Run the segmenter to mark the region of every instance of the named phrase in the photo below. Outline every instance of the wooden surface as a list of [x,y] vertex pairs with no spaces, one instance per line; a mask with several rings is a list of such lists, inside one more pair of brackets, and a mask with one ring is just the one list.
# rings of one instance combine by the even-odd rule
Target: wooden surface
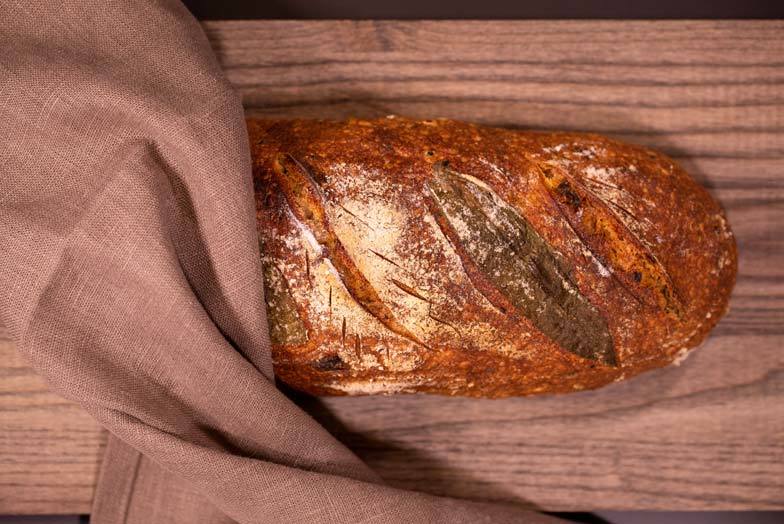
[[[507,126],[591,130],[662,149],[675,157],[723,202],[740,245],[740,275],[728,315],[705,345],[682,364],[600,390],[566,396],[488,401],[419,396],[297,400],[394,485],[463,497],[513,501],[550,510],[633,509],[784,509],[784,187],[784,22],[545,22],[492,23],[254,22],[209,23],[204,26],[231,81],[237,86],[250,113],[257,115],[327,117],[376,116],[395,113],[418,117],[444,116]],[[104,440],[99,428],[76,407],[52,395],[5,342],[0,346],[0,512],[87,513]]]

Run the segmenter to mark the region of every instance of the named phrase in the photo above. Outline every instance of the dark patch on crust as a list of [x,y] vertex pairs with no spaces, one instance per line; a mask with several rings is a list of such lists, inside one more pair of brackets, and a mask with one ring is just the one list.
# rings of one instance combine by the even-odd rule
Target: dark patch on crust
[[307,341],[307,331],[297,309],[296,303],[291,294],[287,284],[282,274],[274,264],[268,261],[262,260],[262,264],[265,292],[265,298],[268,304],[267,314],[271,343],[278,345],[298,345]]
[[324,356],[317,360],[312,362],[312,367],[320,371],[338,371],[347,369],[347,366],[340,356],[336,354]]
[[562,197],[565,204],[572,208],[572,210],[576,212],[579,208],[581,203],[581,199],[574,191],[566,180],[562,180],[557,187],[557,191],[559,192]]

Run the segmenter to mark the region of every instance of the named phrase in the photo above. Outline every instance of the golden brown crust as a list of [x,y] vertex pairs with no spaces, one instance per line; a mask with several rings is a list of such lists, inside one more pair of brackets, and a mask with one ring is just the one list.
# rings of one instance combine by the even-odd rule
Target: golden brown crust
[[572,133],[537,133],[491,128],[445,120],[418,121],[392,117],[370,121],[248,120],[253,157],[258,220],[276,375],[292,387],[315,394],[352,394],[414,392],[493,397],[590,389],[668,364],[699,344],[726,311],[738,264],[735,243],[719,204],[672,160],[656,152],[595,135]]

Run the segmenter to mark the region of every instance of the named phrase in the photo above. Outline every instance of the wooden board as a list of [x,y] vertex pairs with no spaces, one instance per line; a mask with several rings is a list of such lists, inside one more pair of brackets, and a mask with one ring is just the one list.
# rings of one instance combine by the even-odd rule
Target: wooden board
[[49,392],[45,384],[15,351],[12,344],[6,340],[0,340],[0,514],[76,514],[89,513],[92,498],[106,438],[105,433],[89,415],[74,404]]
[[[784,22],[257,22],[208,22],[204,28],[251,115],[337,117],[401,114],[418,117],[450,117],[504,126],[590,130],[661,149],[675,157],[724,203],[741,249],[740,274],[730,313],[706,344],[680,366],[664,369],[597,391],[565,396],[488,401],[420,396],[322,399],[301,398],[297,401],[396,486],[463,497],[512,501],[549,510],[645,509],[784,509],[784,180]],[[0,512],[87,513],[104,440],[101,431],[78,408],[51,395],[6,342],[0,344]]]

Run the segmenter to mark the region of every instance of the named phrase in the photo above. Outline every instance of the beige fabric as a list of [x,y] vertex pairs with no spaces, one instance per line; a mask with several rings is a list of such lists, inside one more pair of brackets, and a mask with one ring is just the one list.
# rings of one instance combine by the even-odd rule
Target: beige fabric
[[376,474],[276,389],[272,373],[255,230],[249,154],[241,104],[223,75],[198,24],[179,3],[120,0],[64,1],[0,1],[0,228],[0,318],[31,363],[59,393],[78,402],[117,437],[111,440],[95,501],[94,522],[375,522],[514,522],[551,520],[510,506],[477,504],[385,487]]
[[137,451],[116,438],[111,438],[108,444],[99,481],[99,488],[93,501],[92,522],[122,522],[126,524],[166,523],[171,524],[230,524],[234,521],[226,516],[196,490],[191,484],[171,472],[165,470]]

